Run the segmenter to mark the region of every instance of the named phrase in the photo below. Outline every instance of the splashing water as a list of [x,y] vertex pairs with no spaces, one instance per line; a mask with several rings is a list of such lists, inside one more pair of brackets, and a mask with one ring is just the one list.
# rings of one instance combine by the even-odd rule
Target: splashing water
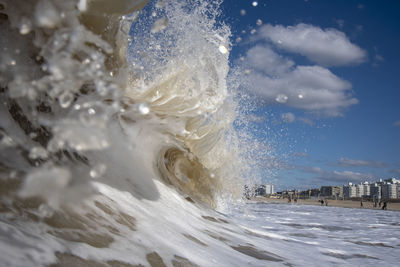
[[[225,24],[217,22],[219,2],[193,1],[183,2],[167,1],[151,2],[146,7],[146,1],[69,1],[54,0],[20,1],[0,0],[1,48],[0,54],[1,140],[0,170],[1,174],[1,242],[0,263],[9,266],[44,265],[50,264],[86,266],[90,263],[114,266],[127,263],[161,266],[167,262],[177,266],[205,265],[208,259],[193,252],[201,246],[215,262],[235,263],[235,257],[227,261],[211,249],[216,246],[212,227],[203,228],[211,221],[227,223],[223,215],[216,215],[212,208],[225,211],[232,200],[241,199],[243,185],[241,176],[246,168],[246,161],[240,159],[241,148],[233,123],[236,117],[236,106],[233,89],[227,86],[230,29]],[[188,246],[182,250],[182,244],[188,242]]]
[[[230,28],[218,20],[220,1],[199,1],[91,0],[0,0],[0,187],[0,266],[282,266],[293,265],[306,266],[314,262],[345,265],[376,264],[384,254],[387,261],[396,263],[397,251],[388,242],[395,242],[398,216],[394,213],[383,220],[378,210],[373,214],[335,211],[347,218],[373,219],[377,222],[367,226],[348,222],[349,229],[343,226],[342,217],[332,220],[327,209],[318,211],[329,219],[324,227],[314,222],[315,214],[310,207],[287,206],[283,217],[281,206],[268,204],[231,205],[241,201],[244,177],[247,182],[257,176],[256,165],[261,162],[273,165],[268,144],[258,140],[247,130],[251,124],[248,117],[255,105],[244,92],[238,92],[241,82],[238,78],[250,70],[229,69]],[[349,246],[346,233],[359,227],[350,253],[332,247]],[[374,236],[383,240],[372,242],[368,240],[371,228],[382,224],[390,231],[388,236],[379,229],[374,230]],[[289,102],[288,96],[279,94],[275,100],[280,103]],[[374,246],[366,254],[362,246]],[[345,238],[338,238],[331,233],[343,233]],[[322,246],[316,239],[324,240]]]

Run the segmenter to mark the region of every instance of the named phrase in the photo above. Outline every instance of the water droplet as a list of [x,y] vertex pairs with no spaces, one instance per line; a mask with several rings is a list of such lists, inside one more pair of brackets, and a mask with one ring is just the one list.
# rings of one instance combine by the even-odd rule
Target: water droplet
[[36,147],[31,148],[29,154],[29,158],[34,159],[46,159],[48,156],[48,152],[45,148],[38,146]]
[[97,179],[95,178],[99,178],[104,175],[104,174],[106,170],[106,165],[104,164],[98,164],[94,166],[90,171],[90,175],[91,177]]
[[39,215],[43,218],[49,217],[53,215],[54,211],[49,205],[45,204],[41,204],[38,209]]
[[241,11],[240,9],[240,13],[242,16],[246,15],[246,12],[243,8]]
[[32,28],[31,21],[25,17],[23,17],[20,22],[19,25],[19,31],[21,35],[25,35],[31,32]]
[[62,108],[66,108],[70,106],[74,98],[71,92],[65,91],[59,97],[59,103]]
[[214,173],[210,173],[210,177],[213,178],[215,178],[215,174]]
[[299,94],[298,97],[299,99],[303,99],[305,97],[301,94]]
[[246,70],[245,68],[244,73],[247,75],[251,74],[251,70],[247,69]]
[[220,45],[219,47],[219,51],[223,54],[227,54],[228,53],[228,49],[223,45]]
[[87,1],[85,0],[79,0],[78,4],[77,5],[79,11],[82,12],[86,11],[87,9]]
[[14,170],[9,173],[9,178],[13,179],[17,177],[18,173],[18,172]]
[[11,60],[10,63],[11,66],[15,66],[16,65],[16,61],[15,60]]
[[147,103],[141,103],[138,108],[139,112],[144,115],[148,114],[150,112],[150,108]]
[[151,33],[155,33],[159,32],[163,30],[167,27],[168,23],[168,22],[167,18],[163,17],[164,18],[161,18],[155,21],[152,27],[151,32]]
[[250,33],[253,34],[255,34],[257,31],[254,29],[252,29]]
[[253,1],[252,4],[252,6],[256,7],[257,5],[258,7],[258,2],[257,1]]
[[262,20],[260,19],[259,18],[256,22],[257,25],[260,26],[262,25]]
[[242,40],[241,36],[240,38],[239,36],[237,39],[236,37],[236,42],[241,42]]
[[88,109],[88,114],[91,115],[97,114],[96,113],[95,109],[91,108]]
[[278,94],[275,100],[280,103],[286,103],[288,101],[288,97],[287,96],[283,94],[279,94],[279,96]]
[[10,147],[15,145],[15,143],[13,139],[7,135],[4,131],[0,130],[0,148]]

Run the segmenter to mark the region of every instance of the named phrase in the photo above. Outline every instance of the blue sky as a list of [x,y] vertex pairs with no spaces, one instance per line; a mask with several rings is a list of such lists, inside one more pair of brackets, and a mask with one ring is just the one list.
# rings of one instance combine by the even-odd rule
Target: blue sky
[[[400,58],[400,20],[397,13],[400,7],[400,1],[307,0],[277,0],[251,1],[225,0],[222,6],[222,19],[231,26],[233,46],[230,57],[231,66],[240,66],[244,72],[242,89],[259,99],[258,108],[252,111],[252,118],[256,118],[251,124],[255,136],[272,144],[276,163],[273,172],[265,172],[264,181],[271,181],[280,189],[318,187],[322,185],[339,185],[349,182],[375,181],[377,178],[400,177],[400,70],[398,66]],[[272,160],[266,156],[265,161]]]

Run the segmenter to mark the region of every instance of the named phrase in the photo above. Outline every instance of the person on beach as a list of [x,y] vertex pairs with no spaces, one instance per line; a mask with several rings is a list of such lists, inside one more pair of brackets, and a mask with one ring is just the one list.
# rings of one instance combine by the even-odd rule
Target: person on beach
[[387,210],[387,203],[385,200],[383,204],[382,210]]
[[328,202],[329,201],[325,200],[325,206],[328,206]]
[[363,207],[363,201],[361,199],[360,206],[362,209]]

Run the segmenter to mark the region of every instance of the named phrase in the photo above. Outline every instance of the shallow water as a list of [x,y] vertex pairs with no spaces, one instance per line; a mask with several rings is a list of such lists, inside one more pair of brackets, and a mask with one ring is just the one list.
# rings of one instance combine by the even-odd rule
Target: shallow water
[[279,204],[253,203],[236,210],[234,217],[235,221],[254,236],[253,242],[261,240],[262,247],[281,256],[294,265],[307,266],[323,265],[358,266],[364,266],[372,264],[379,264],[379,266],[392,266],[397,264],[400,247],[400,227],[398,223],[400,216],[400,212],[390,211],[313,206],[303,205]]

